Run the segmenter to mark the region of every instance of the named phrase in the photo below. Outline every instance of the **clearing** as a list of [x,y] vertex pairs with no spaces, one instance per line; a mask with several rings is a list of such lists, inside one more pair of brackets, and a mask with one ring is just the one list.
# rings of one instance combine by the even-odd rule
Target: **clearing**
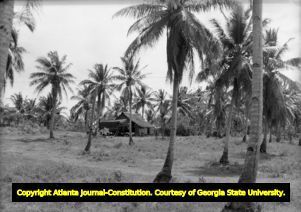
[[[91,154],[83,154],[83,150],[87,141],[87,136],[81,132],[59,131],[55,132],[56,139],[48,140],[48,133],[25,134],[15,128],[2,128],[0,148],[1,154],[1,172],[0,179],[1,187],[0,196],[1,200],[0,211],[28,211],[32,212],[45,211],[49,212],[66,211],[150,212],[161,211],[184,212],[197,211],[206,212],[220,211],[225,203],[97,203],[11,203],[11,182],[18,182],[142,182],[151,182],[163,164],[168,144],[168,138],[164,139],[151,137],[134,137],[135,145],[130,147],[127,137],[98,137],[93,139]],[[237,182],[244,161],[245,143],[241,143],[241,138],[231,138],[229,155],[230,165],[221,167],[218,163],[223,148],[222,139],[208,138],[201,136],[190,137],[178,137],[176,142],[174,167],[173,172],[174,182],[197,182],[218,183]],[[279,211],[294,212],[301,211],[301,185],[300,178],[301,162],[300,158],[301,147],[297,145],[297,140],[292,144],[282,140],[282,143],[268,143],[268,150],[269,154],[261,155],[258,173],[258,182],[291,182],[291,203],[266,203],[262,204],[264,211]]]

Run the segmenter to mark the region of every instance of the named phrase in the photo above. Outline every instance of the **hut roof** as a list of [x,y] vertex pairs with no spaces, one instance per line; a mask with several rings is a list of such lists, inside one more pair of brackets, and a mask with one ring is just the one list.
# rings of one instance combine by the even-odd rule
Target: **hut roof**
[[[132,114],[132,122],[133,122],[140,127],[145,128],[153,128],[153,125],[152,125],[143,119],[142,116],[141,116],[138,114],[134,114],[136,113]],[[122,115],[126,116],[129,120],[130,116],[130,113],[126,112],[123,112],[118,118],[122,117]]]

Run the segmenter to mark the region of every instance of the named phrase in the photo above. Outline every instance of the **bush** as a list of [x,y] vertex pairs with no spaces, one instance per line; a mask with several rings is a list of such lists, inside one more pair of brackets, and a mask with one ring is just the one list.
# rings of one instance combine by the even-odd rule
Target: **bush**
[[191,126],[187,125],[185,125],[181,123],[181,125],[180,123],[177,127],[177,135],[180,136],[187,136],[194,135],[194,130]]

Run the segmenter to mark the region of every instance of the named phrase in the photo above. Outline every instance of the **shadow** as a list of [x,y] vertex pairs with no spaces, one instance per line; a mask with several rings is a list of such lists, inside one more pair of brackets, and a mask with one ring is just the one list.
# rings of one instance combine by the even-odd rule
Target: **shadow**
[[270,160],[277,157],[281,157],[285,156],[281,154],[279,155],[268,153],[260,153],[260,157],[259,155],[260,160]]
[[[282,157],[285,155],[279,154],[280,155],[269,153],[260,153],[259,156],[259,160],[260,158],[259,162],[263,160],[270,160],[277,157]],[[246,154],[245,152],[240,152],[238,153],[233,153],[230,157],[238,159],[244,159]]]
[[241,173],[243,168],[243,164],[233,163],[235,164],[221,165],[220,163],[216,162],[211,162],[207,164],[206,164],[202,167],[195,167],[189,170],[184,171],[187,172],[196,176],[217,176],[224,177],[229,176],[227,177],[239,176]]
[[54,139],[44,138],[33,138],[35,139],[31,138],[21,138],[23,139],[18,139],[17,141],[25,143],[29,143],[36,142],[34,143],[39,142],[49,142],[53,140]]

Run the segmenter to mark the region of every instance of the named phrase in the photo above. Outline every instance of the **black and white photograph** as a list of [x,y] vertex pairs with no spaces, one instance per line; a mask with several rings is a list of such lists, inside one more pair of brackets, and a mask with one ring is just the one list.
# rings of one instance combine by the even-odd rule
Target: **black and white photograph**
[[[200,212],[295,212],[301,211],[301,15],[301,0],[72,0],[0,0],[0,211],[9,212]],[[162,184],[253,183],[290,183],[290,202],[163,202],[103,202],[100,197],[99,202],[12,202],[12,183],[145,183]]]

